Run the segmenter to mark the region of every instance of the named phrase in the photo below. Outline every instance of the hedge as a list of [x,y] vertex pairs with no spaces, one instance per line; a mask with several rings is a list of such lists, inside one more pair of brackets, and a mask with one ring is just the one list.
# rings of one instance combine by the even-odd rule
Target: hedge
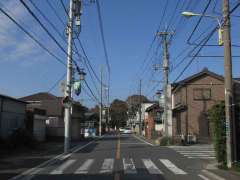
[[217,160],[220,165],[221,166],[226,167],[226,139],[225,114],[225,107],[224,102],[222,102],[212,107],[209,111],[209,118],[211,126],[213,138],[214,146]]

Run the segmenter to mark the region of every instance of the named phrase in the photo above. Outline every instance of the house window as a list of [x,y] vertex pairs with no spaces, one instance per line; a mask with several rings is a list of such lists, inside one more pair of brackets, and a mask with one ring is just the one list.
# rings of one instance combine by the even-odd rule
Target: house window
[[182,94],[181,96],[181,91],[177,92],[175,95],[175,99],[174,97],[175,101],[175,106],[179,105],[180,103],[181,105],[181,100]]
[[210,100],[211,98],[211,89],[209,88],[197,88],[193,90],[194,100]]
[[154,119],[157,124],[163,124],[163,118],[161,113],[159,112],[158,111]]

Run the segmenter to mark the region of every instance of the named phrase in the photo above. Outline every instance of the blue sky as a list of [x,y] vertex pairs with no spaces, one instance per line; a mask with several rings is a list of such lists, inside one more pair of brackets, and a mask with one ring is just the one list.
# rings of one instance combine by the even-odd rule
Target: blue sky
[[[173,67],[181,60],[181,57],[172,62],[172,61],[184,48],[188,47],[186,41],[199,17],[181,20],[180,9],[197,12],[202,12],[208,1],[209,0],[180,0],[177,10],[175,10],[178,0],[170,0],[166,10],[166,16],[162,16],[165,4],[169,0],[99,0],[101,7],[105,36],[111,68],[111,101],[115,98],[124,99],[131,94],[137,94],[139,78],[143,79],[143,93],[151,99],[157,89],[162,89],[160,84],[153,91],[152,88],[157,85],[151,80],[162,80],[162,71],[157,72],[152,70],[152,65],[158,63],[162,63],[162,46],[159,46],[160,38],[155,41],[144,66],[143,61],[161,20],[161,25],[160,30],[164,30],[173,15],[169,30],[175,30],[176,26],[180,20],[181,22],[176,30],[173,40],[169,46],[170,60]],[[59,78],[66,72],[66,68],[56,61],[30,39],[10,21],[0,13],[0,83],[0,93],[16,97],[20,97],[39,92],[48,91]],[[107,81],[107,70],[103,51],[97,14],[96,4],[90,4],[85,0],[85,4],[83,8],[83,13],[81,17],[82,25],[82,30],[80,36],[90,61],[98,76],[100,73],[100,67],[103,66],[105,71],[104,76]],[[31,17],[18,0],[2,0],[0,6],[10,11],[12,16],[37,37],[48,48],[64,60],[66,60],[66,56],[56,45],[41,28],[37,22]],[[223,74],[223,58],[197,58],[187,70],[183,74],[180,79],[188,76],[201,70],[206,67],[219,74]],[[64,34],[64,27],[58,20],[45,0],[32,0],[56,26]],[[232,17],[232,40],[233,44],[239,44],[239,18]],[[205,17],[193,37],[195,38],[210,26],[215,26],[216,22]],[[223,55],[223,47],[206,47],[201,51],[201,55]],[[65,23],[67,19],[59,0],[49,0],[59,14]],[[27,0],[25,0],[46,26],[64,47],[67,46],[62,40],[47,23],[36,11]],[[172,83],[190,59],[186,59],[177,69],[170,74],[170,80]],[[89,99],[83,92],[77,99],[87,106],[92,106],[96,103]],[[233,73],[234,77],[240,77],[239,64],[239,58],[233,58]],[[222,17],[212,10],[216,3],[213,0],[208,9],[207,13]],[[61,97],[62,94],[58,86],[50,92]],[[216,32],[208,43],[217,43],[217,34]],[[221,2],[217,1],[216,11],[221,12]],[[88,73],[87,79],[93,90],[97,95]],[[233,48],[233,55],[240,55],[238,48]],[[232,8],[238,0],[230,0]],[[64,0],[65,4],[68,5],[68,0]],[[233,14],[238,15],[239,9]],[[183,8],[188,6],[188,10]]]

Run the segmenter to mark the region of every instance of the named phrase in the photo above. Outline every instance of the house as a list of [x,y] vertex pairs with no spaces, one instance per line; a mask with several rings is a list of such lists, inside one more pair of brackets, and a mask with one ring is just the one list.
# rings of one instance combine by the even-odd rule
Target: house
[[[20,98],[20,100],[22,100],[28,102],[28,107],[37,108],[41,109],[46,110],[46,114],[47,118],[46,122],[47,128],[46,127],[47,136],[54,137],[63,137],[64,135],[64,108],[62,104],[62,101],[63,97],[58,97],[46,92],[42,92]],[[72,138],[75,139],[79,139],[81,135],[80,134],[80,128],[81,130],[80,124],[84,119],[84,113],[86,109],[86,108],[82,106],[79,102],[73,102],[72,113],[71,118],[72,116],[71,123],[71,130]]]
[[27,103],[21,100],[16,99],[5,95],[0,94],[0,136],[2,139],[6,139],[7,138],[17,129],[21,128],[25,128],[26,111],[26,107]]
[[164,129],[163,118],[163,114],[164,110],[163,107],[160,107],[159,104],[153,104],[153,105],[147,108],[145,112],[148,114],[145,116],[144,123],[145,135],[149,140],[151,139],[155,139],[163,134]]
[[[211,142],[211,131],[207,114],[208,110],[214,105],[219,103],[220,101],[224,101],[224,77],[212,72],[205,68],[200,72],[191,76],[172,85],[172,109],[173,117],[172,122],[173,136],[176,137],[182,135],[188,140],[190,141],[191,138],[195,139],[199,142],[206,143]],[[234,80],[234,84],[239,84],[240,81]]]
[[131,119],[131,123],[133,124],[134,130],[133,128],[134,132],[135,132],[139,133],[140,131],[140,121],[142,124],[142,128],[143,136],[145,132],[143,128],[144,128],[144,119],[146,118],[147,114],[146,112],[145,112],[147,108],[153,105],[153,103],[142,103],[141,106],[141,121],[140,118],[139,112],[136,113],[136,116]]

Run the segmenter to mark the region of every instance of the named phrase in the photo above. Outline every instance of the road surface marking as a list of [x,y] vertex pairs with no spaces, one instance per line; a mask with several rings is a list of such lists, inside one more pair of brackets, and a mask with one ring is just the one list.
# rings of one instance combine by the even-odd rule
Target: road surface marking
[[150,174],[163,174],[157,167],[150,159],[142,159],[143,162],[145,166]]
[[146,144],[151,145],[149,146],[154,146],[154,145],[140,138],[135,135],[132,136],[139,140],[145,143]]
[[134,164],[133,159],[127,159],[123,158],[123,162],[124,172],[126,174],[136,174],[137,172]]
[[183,156],[187,156],[190,157],[188,156],[201,157],[213,157],[213,155],[203,154],[183,154]]
[[94,163],[94,159],[89,159],[85,161],[74,173],[75,174],[87,174],[88,172],[88,170],[93,163]]
[[116,159],[119,160],[120,158],[120,135],[118,138],[117,146],[116,155]]
[[100,173],[111,173],[113,171],[114,163],[114,159],[108,158],[109,159],[104,159],[104,161],[101,168]]
[[181,175],[188,174],[186,172],[176,166],[170,161],[167,159],[160,159],[161,162],[171,171],[175,174]]
[[190,151],[178,151],[176,152],[183,153],[216,153],[213,151],[192,151],[188,150]]
[[71,159],[69,160],[68,160],[61,165],[50,173],[51,174],[62,174],[64,170],[73,164],[76,160]]
[[198,157],[189,156],[186,158],[193,159],[215,159],[215,157],[210,157],[212,156],[206,157],[200,157],[202,156]]
[[144,143],[120,143],[123,144],[129,145],[134,144],[132,145],[141,144],[146,144]]
[[180,154],[190,154],[203,155],[208,155],[209,154],[214,155],[214,153],[207,153],[193,152],[180,152]]
[[204,180],[211,180],[206,177],[200,174],[198,176]]
[[202,170],[203,173],[208,176],[212,178],[210,179],[219,180],[225,180],[225,179],[211,172],[206,170]]

